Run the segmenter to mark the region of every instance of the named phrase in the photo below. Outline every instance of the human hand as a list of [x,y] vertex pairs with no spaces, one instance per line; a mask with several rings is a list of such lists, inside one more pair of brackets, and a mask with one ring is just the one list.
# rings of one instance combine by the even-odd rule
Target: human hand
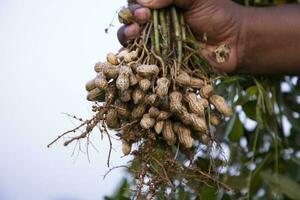
[[[239,41],[240,30],[245,17],[244,16],[244,7],[240,6],[229,0],[137,0],[136,3],[130,3],[129,8],[134,14],[137,22],[120,28],[118,32],[118,37],[123,46],[127,41],[138,37],[140,30],[140,25],[150,20],[151,14],[150,9],[159,9],[173,4],[185,10],[185,17],[189,25],[199,42],[203,42],[204,34],[207,36],[207,42],[202,52],[203,56],[208,59],[212,66],[220,70],[227,72],[231,72],[236,69],[239,61],[240,42]],[[228,45],[230,49],[229,59],[223,63],[218,63],[213,53],[217,47],[224,44]]]

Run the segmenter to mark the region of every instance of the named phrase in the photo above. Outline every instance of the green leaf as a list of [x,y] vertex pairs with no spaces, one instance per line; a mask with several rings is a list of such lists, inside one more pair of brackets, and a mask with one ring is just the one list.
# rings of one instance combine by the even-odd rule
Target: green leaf
[[242,123],[236,113],[231,119],[228,124],[226,132],[226,135],[228,135],[229,140],[233,142],[238,142],[240,139],[244,134],[244,129]]
[[216,200],[217,198],[217,192],[214,188],[207,186],[206,185],[201,193],[200,198],[200,200]]
[[278,193],[283,194],[292,199],[296,199],[299,200],[300,198],[300,186],[299,184],[288,177],[283,175],[277,174],[271,174],[271,172],[267,171],[263,171],[265,172],[261,172],[260,175],[262,179],[269,187],[269,189],[273,191]]
[[255,101],[249,101],[244,105],[243,106],[243,110],[248,118],[253,119],[251,120],[256,120],[256,110],[257,102]]
[[247,94],[250,98],[254,96],[257,96],[258,92],[258,90],[257,86],[252,86],[248,88],[247,88],[246,92]]

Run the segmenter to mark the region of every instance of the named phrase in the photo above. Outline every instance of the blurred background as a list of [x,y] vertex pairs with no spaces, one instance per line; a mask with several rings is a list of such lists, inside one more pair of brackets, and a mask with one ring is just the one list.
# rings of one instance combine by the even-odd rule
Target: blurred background
[[[123,0],[115,1],[91,0],[85,1],[81,0],[0,0],[0,89],[1,93],[0,116],[0,159],[0,200],[62,200],[101,199],[106,195],[111,195],[121,182],[126,171],[119,169],[114,170],[103,181],[103,176],[109,169],[106,164],[109,147],[108,140],[104,137],[102,142],[99,133],[95,132],[92,142],[97,148],[99,152],[89,147],[90,162],[88,161],[84,141],[81,145],[83,152],[78,153],[78,149],[73,153],[74,146],[64,148],[61,141],[49,149],[45,146],[60,133],[75,127],[76,122],[61,113],[74,114],[79,117],[87,118],[91,116],[90,103],[86,101],[85,83],[94,76],[93,67],[96,62],[105,59],[106,53],[117,51],[120,47],[116,35],[119,25],[116,17],[107,35],[104,30],[110,24],[119,8],[127,2]],[[111,167],[126,164],[128,158],[121,158],[121,144],[115,141],[114,148],[112,152]]]

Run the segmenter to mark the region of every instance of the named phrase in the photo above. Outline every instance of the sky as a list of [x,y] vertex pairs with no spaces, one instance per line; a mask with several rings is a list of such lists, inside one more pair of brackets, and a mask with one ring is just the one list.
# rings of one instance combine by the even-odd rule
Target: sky
[[[109,146],[106,137],[102,141],[99,133],[95,132],[92,140],[99,152],[90,148],[90,154],[91,162],[88,162],[87,156],[83,153],[72,156],[73,146],[63,147],[62,140],[49,149],[45,146],[60,133],[72,128],[76,125],[75,121],[62,114],[64,112],[86,118],[92,115],[90,110],[91,104],[86,101],[85,83],[96,75],[92,68],[97,61],[105,60],[107,52],[115,52],[121,47],[115,35],[119,25],[116,19],[108,35],[103,31],[110,23],[116,12],[127,1],[79,0],[0,0],[0,126],[0,200],[91,200],[102,199],[104,195],[111,195],[121,182],[125,172],[121,169],[113,171],[103,181],[103,176],[108,170],[106,163]],[[121,158],[121,146],[120,142],[115,142],[111,160],[111,166],[125,165],[129,158]]]

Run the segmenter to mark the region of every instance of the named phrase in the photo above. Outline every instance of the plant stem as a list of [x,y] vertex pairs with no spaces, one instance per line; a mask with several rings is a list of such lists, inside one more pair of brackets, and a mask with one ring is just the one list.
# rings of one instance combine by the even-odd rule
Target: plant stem
[[153,17],[154,33],[154,39],[155,43],[154,43],[156,54],[161,55],[160,48],[159,32],[158,23],[158,10],[153,10]]
[[175,31],[175,38],[177,42],[177,55],[178,67],[177,72],[179,72],[180,68],[182,63],[183,55],[182,56],[183,50],[182,39],[181,30],[178,17],[177,10],[175,6],[172,6],[171,9],[172,18],[173,22],[173,26]]
[[160,23],[162,30],[162,54],[163,58],[167,58],[166,57],[168,53],[169,47],[169,41],[168,28],[166,23],[165,10],[163,9],[158,11],[159,13],[159,17]]

